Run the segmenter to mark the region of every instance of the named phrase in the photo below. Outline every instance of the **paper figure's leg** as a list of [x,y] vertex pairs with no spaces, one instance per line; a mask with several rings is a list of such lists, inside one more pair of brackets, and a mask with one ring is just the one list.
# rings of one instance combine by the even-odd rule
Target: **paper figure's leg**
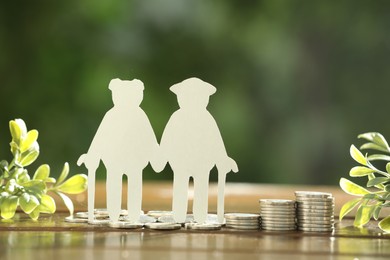
[[128,220],[131,222],[139,222],[142,203],[142,170],[140,171],[134,171],[130,174],[128,174],[128,195],[127,200]]
[[194,195],[193,208],[194,218],[197,223],[203,223],[205,222],[207,218],[208,208],[208,190],[209,178],[209,174],[208,172],[201,175],[199,174],[198,176],[194,177]]
[[120,175],[118,171],[110,170],[108,168],[107,173],[106,190],[107,204],[107,208],[109,215],[111,221],[118,221],[119,219],[121,209],[121,205],[122,183],[122,175],[121,173]]
[[186,175],[180,173],[176,173],[174,174],[173,195],[173,205],[172,207],[174,220],[177,222],[182,223],[185,221],[187,212],[188,200],[188,193],[189,177]]

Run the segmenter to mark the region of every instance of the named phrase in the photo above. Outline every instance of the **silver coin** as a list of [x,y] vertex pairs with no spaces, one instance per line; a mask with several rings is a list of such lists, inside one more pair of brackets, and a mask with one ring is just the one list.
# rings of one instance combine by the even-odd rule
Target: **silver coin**
[[283,214],[277,214],[271,215],[263,214],[262,216],[261,214],[261,219],[295,219],[296,215],[296,214],[285,215]]
[[260,209],[273,209],[277,208],[284,209],[291,209],[295,207],[295,200],[294,203],[290,204],[260,204]]
[[333,224],[335,223],[334,220],[323,221],[313,220],[307,219],[305,220],[297,220],[297,223],[308,224]]
[[152,223],[157,222],[157,219],[153,217],[146,215],[140,215],[140,217],[139,222],[142,223]]
[[260,225],[263,227],[294,227],[297,225],[294,223],[268,223],[264,222]]
[[328,205],[317,206],[319,205],[298,205],[297,210],[304,210],[308,209],[311,210],[309,209],[320,210],[334,210],[334,205],[326,206]]
[[334,216],[326,217],[318,217],[302,216],[298,216],[297,219],[299,221],[323,221],[321,222],[326,221],[334,221]]
[[268,226],[264,227],[263,226],[261,227],[263,230],[272,231],[290,231],[298,229],[294,226],[295,227],[290,226],[292,227],[266,227]]
[[155,223],[149,223],[145,224],[145,227],[149,229],[158,230],[174,230],[181,229],[181,224],[175,223],[161,223],[157,222]]
[[217,224],[210,224],[204,223],[206,224],[190,223],[186,223],[185,225],[185,229],[198,230],[216,230],[220,230],[222,226],[223,225]]
[[329,223],[325,224],[321,224],[307,223],[298,223],[298,227],[307,228],[311,228],[309,227],[314,228],[316,227],[321,228],[333,228],[334,226],[333,224]]
[[79,218],[88,219],[88,212],[77,212],[73,215],[77,218]]
[[294,200],[290,200],[276,199],[261,199],[259,200],[260,206],[270,205],[268,206],[294,206],[295,202]]
[[229,219],[244,220],[255,219],[259,219],[260,217],[260,215],[259,214],[245,213],[226,213],[225,216],[226,220]]
[[335,201],[334,197],[324,198],[310,198],[302,197],[300,198],[296,198],[296,202],[299,203],[334,203]]
[[[162,216],[157,219],[158,222],[167,223],[177,223],[179,222],[175,221],[173,216],[171,215],[164,215],[166,216]],[[179,224],[189,223],[193,223],[194,222],[194,218],[192,214],[187,214],[185,221],[182,223]]]
[[294,211],[260,211],[260,214],[261,216],[266,215],[272,216],[277,215],[285,215],[287,216],[292,215],[292,216],[296,214],[296,213],[295,209]]
[[303,200],[299,200],[301,201],[297,201],[296,203],[297,207],[299,205],[317,205],[319,206],[324,205],[328,206],[335,205],[335,204],[334,200]]
[[168,215],[172,216],[173,214],[173,212],[171,211],[166,211],[150,210],[152,211],[148,211],[146,215],[156,218],[160,218],[159,217]]
[[251,221],[245,220],[246,221],[240,220],[228,220],[227,219],[226,224],[258,224],[261,222],[258,220],[249,220]]
[[95,219],[93,220],[88,220],[88,224],[92,225],[101,226],[107,226],[110,222],[110,220],[108,219]]
[[260,225],[256,226],[251,226],[235,225],[226,225],[226,228],[236,229],[247,230],[256,230],[260,229]]
[[263,225],[295,225],[296,223],[296,221],[283,222],[279,221],[264,221],[260,224]]
[[332,197],[332,194],[330,193],[325,192],[311,191],[295,191],[295,196],[298,197],[305,197],[322,198],[327,198]]
[[248,223],[242,222],[244,223],[239,223],[235,222],[235,223],[228,222],[227,221],[226,226],[259,226],[260,224],[259,222],[255,223]]
[[84,218],[79,218],[72,216],[67,216],[69,217],[65,217],[64,221],[66,222],[73,223],[88,223],[88,220]]
[[121,221],[112,221],[108,223],[109,227],[121,229],[135,229],[142,228],[144,225],[141,223],[136,223]]
[[333,228],[304,228],[302,227],[297,229],[305,232],[331,232],[335,229]]

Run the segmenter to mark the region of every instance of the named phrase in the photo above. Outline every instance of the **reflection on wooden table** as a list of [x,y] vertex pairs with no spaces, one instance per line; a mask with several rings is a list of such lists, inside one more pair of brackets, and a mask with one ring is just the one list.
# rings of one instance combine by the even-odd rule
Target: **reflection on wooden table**
[[[67,223],[63,221],[67,213],[59,203],[59,212],[53,215],[45,215],[36,222],[32,221],[24,214],[18,213],[15,219],[7,221],[3,220],[0,224],[0,259],[150,259],[235,259],[246,257],[264,259],[327,259],[331,258],[344,259],[390,259],[390,235],[381,233],[375,221],[370,222],[367,227],[360,229],[353,227],[351,218],[339,223],[336,219],[336,227],[334,233],[305,233],[297,231],[289,232],[243,231],[224,228],[220,231],[191,231],[187,230],[167,231],[154,231],[145,229],[131,230],[112,229],[107,227],[98,227],[85,224],[77,224]],[[351,198],[336,187],[281,186],[271,185],[239,184],[229,183],[226,189],[226,212],[259,212],[258,199],[264,198],[294,199],[294,190],[313,190],[331,192],[336,199],[336,215],[343,203]],[[145,183],[143,206],[144,210],[171,210],[171,185],[167,183]],[[105,207],[104,185],[100,183],[97,187],[98,193],[96,197],[97,207]],[[86,211],[86,195],[79,195],[75,197],[76,203],[76,211]],[[210,212],[216,212],[216,186],[212,184],[210,188]]]

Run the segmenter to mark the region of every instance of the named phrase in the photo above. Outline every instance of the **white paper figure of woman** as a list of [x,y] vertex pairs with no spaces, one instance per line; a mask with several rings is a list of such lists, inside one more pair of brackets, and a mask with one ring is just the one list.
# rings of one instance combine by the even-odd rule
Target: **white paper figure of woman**
[[196,222],[203,223],[206,221],[208,208],[208,187],[210,170],[216,165],[220,176],[219,177],[223,176],[223,180],[219,180],[219,199],[222,195],[222,201],[219,200],[219,221],[223,222],[223,191],[226,173],[232,171],[237,172],[238,168],[234,160],[228,157],[220,132],[215,120],[206,108],[209,102],[209,96],[216,92],[216,88],[210,84],[203,81],[197,78],[191,78],[172,86],[170,90],[177,95],[178,102],[180,109],[173,113],[166,126],[161,139],[160,146],[162,156],[162,160],[155,170],[159,171],[163,169],[168,161],[174,173],[173,196],[173,203],[172,208],[175,221],[180,222],[184,222],[187,211],[189,178],[193,176],[194,186],[193,213]]
[[81,156],[77,164],[85,163],[89,173],[88,204],[89,220],[93,219],[95,172],[101,159],[105,166],[107,171],[106,191],[107,193],[107,207],[109,215],[111,221],[117,221],[119,217],[121,209],[122,181],[122,176],[126,173],[128,181],[128,196],[127,200],[128,218],[130,222],[139,222],[142,200],[142,171],[157,153],[158,145],[153,129],[145,112],[139,106],[143,99],[144,84],[139,80],[135,79],[131,81],[116,79],[112,79],[108,87],[112,92],[112,97],[114,105],[105,115],[90,146],[88,153]]

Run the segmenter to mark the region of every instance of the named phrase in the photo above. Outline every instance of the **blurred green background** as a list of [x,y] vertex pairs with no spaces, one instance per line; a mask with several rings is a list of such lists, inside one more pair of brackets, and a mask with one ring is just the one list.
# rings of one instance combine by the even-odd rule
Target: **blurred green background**
[[[41,152],[39,160],[29,168],[35,169],[41,163],[50,163],[55,176],[60,171],[64,162],[70,162],[72,173],[86,172],[84,167],[77,167],[75,163],[80,154],[86,152],[100,122],[105,113],[112,105],[111,94],[107,87],[112,78],[130,79],[139,78],[145,83],[145,97],[141,106],[149,116],[159,141],[169,116],[177,109],[176,96],[168,90],[170,86],[189,77],[196,76],[216,86],[218,90],[210,99],[209,109],[218,122],[229,155],[237,161],[241,172],[228,174],[228,181],[242,182],[297,184],[326,184],[337,185],[340,177],[346,177],[354,163],[348,154],[351,143],[361,144],[356,135],[370,131],[380,132],[390,139],[390,131],[388,102],[390,95],[390,1],[351,1],[217,0],[172,0],[156,1],[146,0],[130,1],[108,0],[70,0],[66,1],[0,1],[0,158],[10,159],[8,121],[15,118],[23,118],[29,128],[39,129]],[[155,174],[149,166],[144,172],[144,179],[173,179],[169,167],[162,174]],[[211,176],[215,181],[215,170]],[[104,178],[103,170],[99,175]]]

